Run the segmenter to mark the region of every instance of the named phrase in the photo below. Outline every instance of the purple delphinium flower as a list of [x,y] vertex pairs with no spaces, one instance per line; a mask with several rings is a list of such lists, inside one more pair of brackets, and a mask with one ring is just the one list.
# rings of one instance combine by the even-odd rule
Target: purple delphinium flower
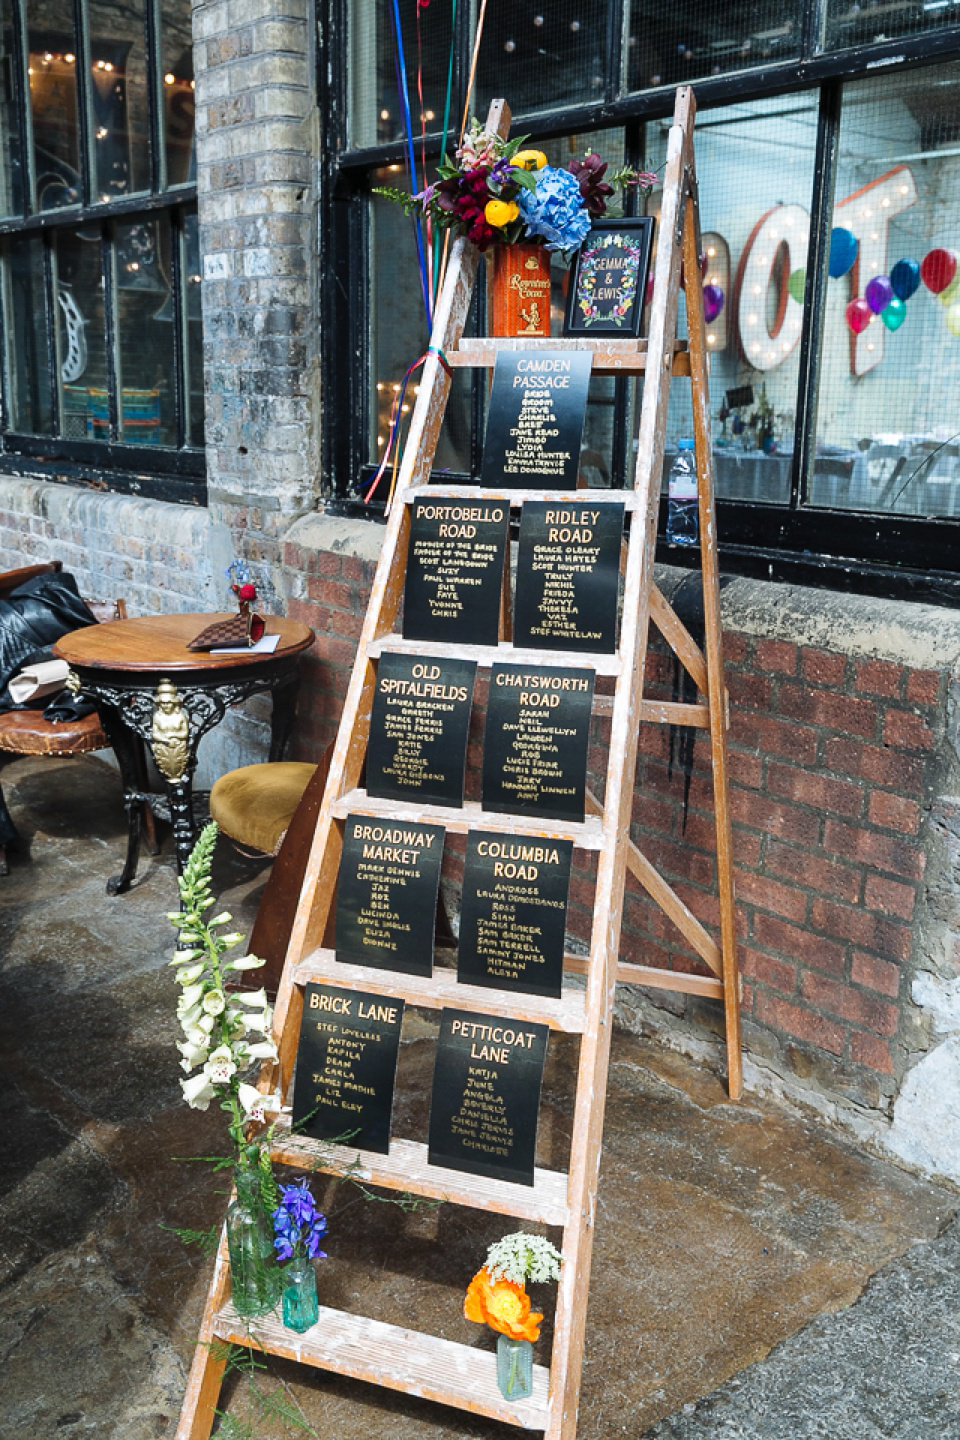
[[547,166],[536,173],[536,192],[521,190],[516,199],[527,228],[532,235],[543,237],[548,250],[573,251],[580,245],[590,231],[591,217],[583,201],[577,179],[569,171]]
[[326,1218],[318,1212],[314,1198],[305,1179],[294,1185],[281,1187],[281,1203],[273,1214],[275,1239],[274,1244],[280,1261],[285,1262],[305,1255],[311,1259],[326,1258],[326,1254],[319,1249],[319,1242],[328,1229]]

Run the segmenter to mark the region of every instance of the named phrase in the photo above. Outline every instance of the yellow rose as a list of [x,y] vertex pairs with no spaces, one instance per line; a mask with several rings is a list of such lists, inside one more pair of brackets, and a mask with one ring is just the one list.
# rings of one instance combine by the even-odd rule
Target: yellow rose
[[493,227],[504,227],[516,219],[519,213],[519,207],[513,202],[506,202],[498,199],[494,199],[489,201],[485,207],[484,214],[486,221]]
[[525,170],[542,169],[548,164],[546,154],[538,150],[522,150],[513,156],[511,163],[516,166]]

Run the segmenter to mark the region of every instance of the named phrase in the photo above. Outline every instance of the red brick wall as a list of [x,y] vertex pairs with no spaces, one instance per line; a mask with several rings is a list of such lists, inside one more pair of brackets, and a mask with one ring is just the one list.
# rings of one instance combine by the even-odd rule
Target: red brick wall
[[[745,1042],[751,1053],[805,1085],[869,1106],[883,1106],[895,1093],[905,1068],[911,1013],[909,986],[927,855],[925,818],[939,782],[946,707],[946,677],[941,672],[727,631],[725,644],[732,719],[730,763]],[[707,736],[696,733],[686,806],[686,777],[672,748],[680,734],[651,724],[641,731],[633,830],[635,841],[705,924],[716,924],[714,819]],[[298,730],[300,752],[311,757],[335,733],[375,566],[350,555],[286,545],[291,614],[319,633]],[[672,925],[629,879],[621,949],[624,959],[682,970],[701,968]],[[687,1029],[721,1031],[719,1005],[669,992],[644,992],[645,1016]],[[591,869],[583,864],[573,876],[569,925],[572,935],[587,938],[593,905]],[[674,659],[660,643],[649,656],[646,694],[673,699]],[[597,769],[606,722],[597,722],[591,765]]]

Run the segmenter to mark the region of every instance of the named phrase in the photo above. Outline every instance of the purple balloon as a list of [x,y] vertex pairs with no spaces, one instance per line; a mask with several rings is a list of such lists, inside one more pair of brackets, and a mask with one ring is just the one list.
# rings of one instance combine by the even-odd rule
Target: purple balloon
[[723,309],[725,301],[724,291],[718,285],[708,284],[703,287],[704,313],[706,323],[710,324],[719,316]]
[[869,280],[865,290],[865,297],[873,313],[879,315],[886,309],[893,297],[893,287],[889,277],[882,275]]

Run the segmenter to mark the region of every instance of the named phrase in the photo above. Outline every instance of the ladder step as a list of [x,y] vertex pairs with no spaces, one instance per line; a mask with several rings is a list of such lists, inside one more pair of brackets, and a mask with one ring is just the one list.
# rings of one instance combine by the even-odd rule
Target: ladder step
[[378,658],[384,651],[413,655],[472,660],[482,667],[502,662],[521,665],[592,668],[599,676],[618,677],[622,669],[620,657],[614,653],[605,653],[520,649],[505,641],[493,646],[407,640],[400,635],[390,634],[370,643],[367,650],[371,658]]
[[528,501],[553,502],[570,502],[578,504],[621,504],[628,512],[637,509],[637,496],[634,490],[591,488],[587,490],[563,489],[516,489],[481,487],[477,485],[436,484],[432,480],[428,485],[415,485],[407,487],[398,495],[399,502],[410,505],[414,499],[428,497],[432,500],[495,501],[509,504],[512,508],[519,509]]
[[399,822],[430,823],[444,826],[450,833],[465,834],[474,829],[483,829],[498,833],[552,839],[570,839],[577,847],[587,850],[599,850],[603,843],[602,820],[596,816],[588,816],[582,823],[556,821],[539,816],[516,813],[506,814],[484,811],[477,802],[467,801],[460,810],[446,806],[418,804],[391,799],[370,798],[364,789],[357,788],[346,793],[332,804],[331,812],[335,819],[344,819],[351,813],[388,818]]
[[[541,349],[549,351],[592,351],[594,355],[592,373],[612,372],[643,373],[647,364],[647,341],[628,339],[590,339],[585,337],[532,340],[528,338],[462,337],[456,350],[450,350],[446,357],[452,367],[493,367],[498,353]],[[689,375],[687,343],[678,340],[675,344],[675,373]]]
[[231,1304],[226,1306],[214,1318],[214,1334],[222,1341],[249,1346],[320,1368],[456,1407],[529,1430],[544,1430],[548,1422],[549,1369],[534,1365],[532,1398],[519,1401],[505,1401],[497,1386],[495,1353],[321,1305],[317,1323],[301,1336],[283,1326],[276,1313],[250,1320],[238,1315]]
[[381,968],[337,961],[334,950],[320,949],[307,956],[293,971],[294,984],[302,985],[315,981],[355,987],[375,994],[400,995],[414,1005],[430,1008],[453,1007],[480,1011],[529,1023],[539,1022],[566,1033],[581,1034],[585,1024],[585,993],[573,988],[560,999],[459,983],[455,970],[437,968],[432,976],[417,976]]
[[567,1219],[567,1173],[535,1168],[533,1187],[428,1164],[428,1147],[418,1142],[392,1138],[389,1154],[385,1155],[290,1134],[282,1120],[275,1131],[270,1153],[275,1163],[339,1175],[347,1174],[364,1183],[477,1209],[484,1209],[525,1220],[563,1227]]

